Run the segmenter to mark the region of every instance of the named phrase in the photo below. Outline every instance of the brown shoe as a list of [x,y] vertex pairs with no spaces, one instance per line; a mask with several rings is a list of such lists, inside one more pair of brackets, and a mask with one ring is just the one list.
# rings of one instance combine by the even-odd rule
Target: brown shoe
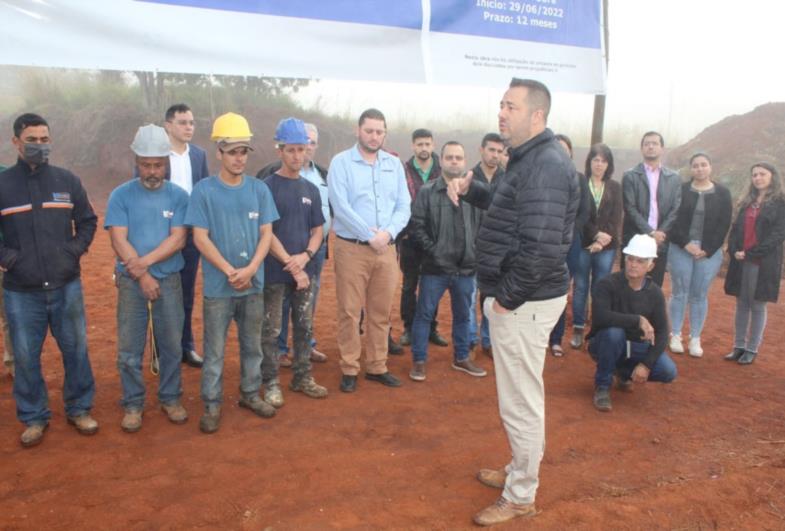
[[477,377],[483,377],[487,375],[486,371],[480,367],[474,364],[471,360],[468,359],[463,361],[454,361],[452,364],[452,368],[456,370],[464,372],[472,376]]
[[171,404],[162,404],[161,408],[166,414],[169,421],[175,424],[182,424],[186,423],[188,419],[188,415],[186,409],[182,406],[180,402],[175,402]]
[[310,362],[325,363],[328,359],[327,355],[319,351],[314,348],[312,348],[310,355]]
[[238,406],[249,409],[258,416],[265,418],[272,418],[276,413],[275,407],[266,402],[258,395],[254,395],[247,398],[243,397],[238,402]]
[[474,517],[474,522],[481,526],[490,526],[508,521],[518,517],[530,517],[536,515],[536,509],[534,504],[515,504],[506,500],[505,498],[500,497],[497,502],[477,513]]
[[84,413],[75,417],[68,417],[67,422],[75,427],[78,432],[83,435],[94,435],[98,430],[99,426],[96,420],[92,418],[89,413]]
[[26,427],[20,438],[21,445],[26,448],[29,448],[37,445],[41,443],[43,439],[45,430],[48,428],[48,424],[31,424]]
[[300,392],[309,397],[317,399],[328,397],[328,390],[323,386],[316,383],[312,376],[302,377],[297,383],[293,380],[290,384],[289,389],[295,392]]
[[507,475],[504,469],[500,470],[488,469],[481,469],[477,475],[477,479],[482,483],[487,486],[500,489],[504,487]]
[[284,353],[281,353],[278,359],[279,363],[279,367],[283,367],[288,368],[292,367],[293,361],[292,363],[292,359],[288,354]]
[[142,426],[142,411],[138,410],[126,410],[121,423],[121,428],[124,432],[129,433],[134,433],[140,430]]

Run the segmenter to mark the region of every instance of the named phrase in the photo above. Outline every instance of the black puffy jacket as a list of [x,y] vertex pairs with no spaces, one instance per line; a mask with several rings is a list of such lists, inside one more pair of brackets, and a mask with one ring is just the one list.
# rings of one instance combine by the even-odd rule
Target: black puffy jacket
[[0,222],[3,238],[0,248],[0,265],[7,269],[3,282],[4,287],[12,291],[36,291],[57,289],[80,276],[80,258],[87,250],[94,236],[97,226],[97,218],[78,177],[67,170],[47,164],[42,164],[32,171],[30,166],[20,159],[16,165],[0,173]]
[[[573,236],[573,230],[580,197],[578,178],[573,163],[550,129],[545,130],[520,146],[512,149],[507,169],[495,192],[478,234],[477,249],[479,286],[484,295],[496,298],[500,305],[513,310],[528,301],[546,300],[567,294],[569,283],[566,258]],[[482,208],[489,201],[490,193],[487,185],[473,181],[464,199]]]

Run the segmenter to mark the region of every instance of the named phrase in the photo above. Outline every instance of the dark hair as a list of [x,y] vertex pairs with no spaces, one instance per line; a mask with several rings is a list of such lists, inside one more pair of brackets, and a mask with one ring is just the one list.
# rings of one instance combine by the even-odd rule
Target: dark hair
[[358,122],[358,126],[362,126],[362,125],[366,119],[380,120],[384,123],[385,129],[387,125],[385,117],[383,113],[377,109],[373,108],[369,108],[362,113],[359,118]]
[[412,134],[412,142],[414,142],[418,139],[423,138],[433,138],[432,132],[427,129],[421,128],[415,130]]
[[191,111],[191,108],[187,105],[183,103],[179,103],[173,105],[168,108],[165,114],[165,121],[172,121],[177,113],[185,113]]
[[[783,192],[783,187],[782,180],[778,171],[772,164],[763,161],[753,164],[750,168],[751,173],[757,167],[768,170],[772,175],[772,179],[767,193],[764,202],[774,200],[785,200],[785,192]],[[746,207],[756,201],[759,193],[753,185],[751,181],[747,194],[739,201],[739,216]]]
[[591,163],[592,159],[599,155],[607,161],[608,165],[602,179],[604,182],[611,178],[615,168],[613,156],[611,149],[605,143],[598,143],[591,146],[586,159],[585,168],[585,175],[590,179],[592,174],[591,169]]
[[643,145],[645,138],[652,136],[657,136],[659,139],[660,143],[663,148],[665,147],[664,139],[662,135],[658,132],[654,131],[649,131],[645,133],[644,134],[641,139],[641,147],[643,147]]
[[551,95],[549,90],[546,85],[538,81],[529,79],[512,78],[509,88],[514,88],[519,87],[528,89],[526,100],[533,110],[543,110],[546,123],[550,111],[551,103]]
[[13,131],[15,137],[19,138],[23,130],[28,127],[41,126],[45,126],[49,127],[47,122],[40,116],[33,113],[24,113],[16,118],[13,124]]
[[440,156],[444,154],[444,151],[447,146],[460,146],[465,152],[465,149],[463,145],[459,142],[454,140],[450,140],[443,145],[440,152]]
[[573,146],[571,140],[567,135],[561,134],[557,134],[553,136],[557,141],[561,141],[567,145],[570,156],[571,158],[573,155]]
[[711,164],[711,159],[708,154],[704,152],[698,151],[700,152],[696,152],[690,157],[689,161],[689,165],[691,166],[695,159],[699,157],[703,157],[704,158]]
[[488,133],[484,136],[482,140],[481,147],[482,148],[486,147],[487,143],[492,142],[497,143],[504,144],[504,142],[500,135],[492,132],[493,133]]

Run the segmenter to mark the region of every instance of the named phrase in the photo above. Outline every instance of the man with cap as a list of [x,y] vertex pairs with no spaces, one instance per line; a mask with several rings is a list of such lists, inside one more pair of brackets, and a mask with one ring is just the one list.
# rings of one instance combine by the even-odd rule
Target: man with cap
[[625,258],[625,269],[607,276],[598,283],[592,294],[592,327],[588,337],[590,354],[597,364],[595,375],[595,389],[593,401],[595,408],[604,412],[611,411],[610,388],[615,376],[618,390],[632,391],[633,382],[641,384],[650,381],[669,383],[677,377],[677,370],[675,364],[665,351],[669,333],[665,301],[661,288],[648,274],[653,268],[657,253],[657,241],[650,235],[638,234],[632,237],[623,251]]
[[80,434],[91,435],[98,431],[98,424],[90,414],[93,404],[95,386],[87,349],[85,314],[79,260],[91,243],[97,227],[97,218],[79,178],[67,170],[48,164],[51,140],[48,123],[37,114],[26,113],[14,120],[12,142],[18,153],[18,162],[0,175],[0,231],[4,237],[0,245],[0,268],[5,272],[3,281],[4,301],[15,358],[14,396],[19,420],[26,425],[20,443],[27,448],[40,443],[50,418],[46,385],[41,368],[41,350],[49,329],[61,351],[64,370],[63,400],[68,421]]
[[187,228],[183,225],[188,203],[188,192],[165,178],[169,164],[170,142],[165,130],[155,125],[146,125],[138,129],[131,148],[135,155],[137,177],[114,189],[109,198],[104,226],[109,232],[111,243],[117,257],[115,276],[118,293],[117,317],[118,343],[117,364],[123,391],[121,402],[124,412],[120,428],[129,433],[141,430],[145,393],[142,363],[149,319],[152,319],[153,333],[158,359],[159,380],[158,397],[161,407],[171,422],[181,425],[187,421],[187,412],[181,404],[181,340],[184,315],[180,272],[184,264],[181,250],[185,244]]
[[195,187],[190,199],[185,223],[193,227],[194,241],[203,258],[204,361],[201,378],[201,396],[206,409],[200,420],[200,430],[206,434],[218,431],[221,415],[223,363],[227,330],[232,320],[236,321],[239,337],[241,376],[239,405],[263,417],[274,417],[275,409],[260,397],[262,356],[261,341],[261,325],[264,315],[264,269],[262,264],[268,252],[272,236],[272,222],[279,218],[269,187],[257,179],[244,175],[252,134],[245,118],[234,113],[228,113],[216,118],[211,137],[217,144],[217,157],[221,164],[219,174],[200,181]]
[[280,408],[284,402],[278,378],[278,338],[281,329],[284,301],[290,299],[293,325],[293,377],[289,388],[312,398],[325,398],[328,390],[315,382],[311,374],[311,344],[316,265],[313,259],[322,244],[324,219],[319,191],[315,185],[301,177],[300,172],[305,159],[305,151],[309,140],[303,122],[292,117],[279,121],[275,136],[278,155],[282,164],[278,170],[264,180],[271,191],[280,217],[274,222],[270,254],[265,261],[265,280],[264,293],[265,315],[262,331],[262,341],[264,357],[262,368],[265,402]]

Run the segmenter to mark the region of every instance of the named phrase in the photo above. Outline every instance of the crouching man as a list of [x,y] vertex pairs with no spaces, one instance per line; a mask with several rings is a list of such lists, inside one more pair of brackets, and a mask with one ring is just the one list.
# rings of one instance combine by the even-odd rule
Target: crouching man
[[125,412],[120,427],[129,434],[141,429],[145,392],[142,364],[150,312],[153,324],[153,334],[159,357],[159,376],[158,399],[169,420],[177,425],[187,422],[187,412],[181,404],[181,339],[184,320],[183,297],[180,272],[185,263],[181,252],[186,240],[185,216],[188,204],[188,193],[165,178],[169,164],[170,141],[164,129],[151,124],[138,129],[131,148],[135,154],[138,177],[119,186],[110,194],[105,221],[117,259],[116,282],[118,290],[117,314],[118,348],[117,364],[122,386],[122,406]]
[[651,236],[639,234],[634,236],[623,250],[625,257],[625,270],[608,275],[598,283],[593,294],[592,311],[592,329],[589,335],[589,352],[597,364],[595,378],[594,407],[600,411],[611,411],[610,388],[615,375],[619,390],[631,391],[633,384],[654,381],[669,383],[677,377],[677,370],[673,360],[664,352],[668,339],[668,322],[664,297],[661,289],[648,275],[654,266],[654,261],[657,256],[657,243]]

